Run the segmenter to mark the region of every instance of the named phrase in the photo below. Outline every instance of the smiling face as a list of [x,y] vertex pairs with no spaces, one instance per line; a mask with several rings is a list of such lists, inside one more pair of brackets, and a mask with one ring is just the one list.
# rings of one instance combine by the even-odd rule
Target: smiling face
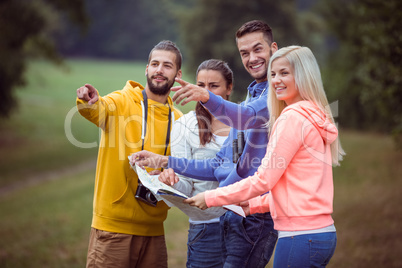
[[294,72],[292,67],[289,62],[285,57],[275,59],[272,63],[271,68],[271,82],[270,86],[274,89],[278,100],[283,100],[288,105],[292,104],[301,100],[303,100],[297,88],[294,76]]
[[221,72],[214,70],[210,70],[202,69],[204,70],[200,70],[197,76],[197,85],[210,91],[216,95],[221,96],[223,99],[228,100],[232,90],[232,85],[227,85],[227,83],[224,78]]
[[162,50],[153,51],[149,62],[146,68],[147,84],[151,92],[157,95],[164,95],[168,94],[170,89],[173,85],[176,77],[180,71],[177,70],[176,61],[175,62],[176,56],[173,52]]
[[252,32],[245,35],[237,39],[237,44],[240,55],[244,66],[248,73],[259,83],[267,80],[267,73],[269,61],[271,56],[277,49],[277,44],[274,42],[270,45],[264,37],[264,34],[261,32]]

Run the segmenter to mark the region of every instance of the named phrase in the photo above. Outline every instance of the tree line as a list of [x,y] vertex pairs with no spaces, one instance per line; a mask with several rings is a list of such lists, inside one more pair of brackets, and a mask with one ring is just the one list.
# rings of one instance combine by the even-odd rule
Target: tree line
[[170,39],[178,44],[184,56],[184,66],[190,73],[194,72],[199,63],[206,59],[217,58],[227,61],[235,73],[235,95],[232,100],[238,101],[244,98],[245,90],[251,79],[243,68],[235,43],[235,32],[244,22],[254,19],[264,20],[273,28],[275,40],[280,47],[296,44],[310,47],[320,62],[326,91],[331,101],[338,101],[338,121],[341,127],[389,132],[400,138],[402,131],[402,99],[400,62],[402,53],[400,28],[402,17],[402,1],[396,0],[383,1],[379,0],[294,0],[284,1],[262,0],[241,0],[237,1],[221,0],[138,0],[134,1],[118,0],[41,0],[28,2],[23,0],[3,0],[0,5],[0,117],[9,117],[16,100],[12,91],[23,83],[23,73],[27,61],[34,57],[42,57],[59,64],[65,57],[89,57],[131,60],[147,60],[149,49],[162,39]]

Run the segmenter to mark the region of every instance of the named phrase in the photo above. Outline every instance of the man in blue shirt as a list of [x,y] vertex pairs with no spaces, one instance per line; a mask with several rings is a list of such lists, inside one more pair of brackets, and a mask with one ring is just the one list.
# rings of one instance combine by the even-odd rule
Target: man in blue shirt
[[[171,168],[177,173],[200,180],[218,180],[221,187],[234,183],[255,173],[260,165],[265,154],[268,141],[268,135],[266,126],[269,116],[267,105],[268,88],[267,79],[267,71],[270,58],[273,53],[277,51],[278,47],[274,41],[271,28],[265,23],[261,21],[250,21],[241,26],[236,33],[236,42],[244,67],[255,80],[249,85],[247,99],[239,105],[225,100],[202,88],[179,79],[175,80],[182,85],[171,89],[175,92],[173,100],[183,105],[191,101],[199,101],[219,120],[232,127],[229,136],[215,158],[204,160],[190,160],[183,158],[167,157],[154,154],[144,151],[134,154],[132,158],[136,163],[143,166]],[[223,255],[225,262],[224,267],[265,267],[271,256],[277,240],[277,233],[273,228],[273,223],[270,213],[248,215],[245,219],[231,211],[227,211],[221,218],[221,224],[223,239]],[[244,149],[238,160],[233,158],[233,140],[238,139],[238,132],[243,132],[244,140]]]

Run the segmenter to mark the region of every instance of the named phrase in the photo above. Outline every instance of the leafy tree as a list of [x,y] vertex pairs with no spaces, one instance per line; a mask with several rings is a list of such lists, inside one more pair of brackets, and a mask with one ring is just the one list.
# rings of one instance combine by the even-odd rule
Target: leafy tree
[[252,1],[242,0],[237,1],[207,0],[199,0],[192,9],[180,14],[180,22],[183,41],[189,52],[186,64],[190,66],[193,72],[202,61],[211,58],[216,58],[225,60],[233,70],[235,75],[235,95],[232,99],[236,100],[243,99],[246,92],[245,89],[251,81],[249,74],[245,71],[240,59],[235,40],[235,34],[238,28],[244,23],[251,20],[259,19],[265,21],[273,28],[274,40],[281,46],[303,43],[297,23],[297,14],[295,1],[288,1],[256,0]]
[[240,60],[235,42],[235,32],[244,22],[254,19],[266,20],[274,29],[275,40],[282,46],[293,44],[302,44],[302,27],[298,20],[298,16],[296,3],[299,2],[301,8],[309,7],[314,0],[292,0],[285,3],[271,0],[240,1],[200,0],[156,0],[152,1],[142,0],[134,1],[116,0],[112,3],[107,0],[85,0],[91,25],[86,36],[82,36],[72,27],[66,27],[65,31],[59,32],[56,36],[58,50],[65,56],[78,56],[146,60],[149,52],[149,48],[162,39],[169,39],[178,43],[184,56],[184,66],[190,73],[194,73],[196,68],[201,61],[212,57],[225,59],[234,70],[236,79],[235,87],[241,89],[237,91],[239,98],[244,98],[245,90],[250,81],[250,77],[244,69]]
[[23,76],[28,58],[39,56],[57,62],[61,60],[58,55],[48,34],[57,27],[58,19],[54,14],[63,14],[76,23],[83,25],[86,23],[83,4],[81,0],[28,1],[18,0],[4,0],[0,2],[0,75],[1,79],[0,84],[0,117],[8,117],[17,103],[13,91],[16,87],[24,84],[24,80]]
[[401,140],[402,128],[402,72],[400,67],[402,60],[402,37],[401,33],[402,17],[402,1],[398,0],[383,1],[379,0],[340,0],[336,1],[326,0],[321,2],[319,10],[336,39],[332,39],[333,51],[328,62],[328,67],[330,71],[326,73],[327,81],[327,88],[331,88],[331,94],[340,100],[339,116],[343,126],[362,129],[372,129],[390,132],[392,129]]
[[116,58],[130,60],[147,60],[150,49],[160,41],[164,39],[169,39],[176,42],[178,38],[176,23],[169,10],[171,2],[163,0],[152,0],[154,1],[142,0],[131,1],[123,0],[86,0],[86,4],[88,12],[88,17],[90,21],[90,26],[86,35],[80,35],[76,28],[69,25],[62,31],[56,33],[55,37],[58,49],[63,56],[107,58]]

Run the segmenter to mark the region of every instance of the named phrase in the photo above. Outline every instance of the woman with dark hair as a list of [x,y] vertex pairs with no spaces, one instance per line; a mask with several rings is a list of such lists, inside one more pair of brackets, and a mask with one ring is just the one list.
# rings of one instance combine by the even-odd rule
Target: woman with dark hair
[[[171,156],[184,157],[188,159],[206,159],[214,157],[221,147],[229,134],[230,128],[221,122],[216,118],[203,106],[199,103],[197,103],[195,110],[184,115],[175,122],[171,134]],[[220,231],[219,217],[226,211],[221,208],[212,208],[204,211],[199,218],[189,218],[190,223],[188,239],[187,267],[223,267],[222,250],[222,241]],[[196,82],[198,86],[203,87],[227,100],[232,92],[233,84],[233,74],[227,63],[220,60],[212,59],[204,61],[200,64],[196,73]],[[173,187],[189,196],[195,195],[198,193],[217,188],[220,182],[216,181],[204,181],[180,176],[180,181],[173,186]]]

